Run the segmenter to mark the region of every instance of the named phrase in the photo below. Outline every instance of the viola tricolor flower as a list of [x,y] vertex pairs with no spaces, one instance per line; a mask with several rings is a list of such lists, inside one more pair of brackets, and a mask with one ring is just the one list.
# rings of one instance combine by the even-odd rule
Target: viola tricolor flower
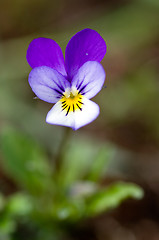
[[29,83],[33,91],[38,97],[44,101],[55,104],[48,113],[46,119],[46,123],[66,126],[76,130],[96,119],[99,114],[99,106],[90,100],[93,97],[100,91],[104,83],[105,77],[105,71],[100,63],[106,52],[106,44],[102,37],[95,31],[91,29],[84,29],[73,36],[70,40],[66,48],[65,55],[65,61],[60,47],[54,40],[46,38],[38,38],[33,40],[30,44],[27,51],[27,60],[29,64],[33,69],[29,75]]

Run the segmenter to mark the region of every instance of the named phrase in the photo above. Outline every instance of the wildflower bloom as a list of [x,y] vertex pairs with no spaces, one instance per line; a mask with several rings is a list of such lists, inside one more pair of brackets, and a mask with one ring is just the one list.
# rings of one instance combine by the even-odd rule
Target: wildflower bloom
[[93,97],[100,91],[104,83],[105,77],[105,72],[100,63],[106,52],[106,44],[102,37],[95,31],[91,29],[84,29],[73,36],[70,40],[66,48],[65,55],[65,61],[60,47],[54,40],[46,38],[38,38],[33,40],[30,44],[27,51],[27,60],[29,64],[33,69],[29,75],[29,83],[33,91],[38,97],[44,101],[55,104],[48,113],[46,119],[46,123],[66,126],[76,130],[96,119],[99,114],[99,106],[90,100]]

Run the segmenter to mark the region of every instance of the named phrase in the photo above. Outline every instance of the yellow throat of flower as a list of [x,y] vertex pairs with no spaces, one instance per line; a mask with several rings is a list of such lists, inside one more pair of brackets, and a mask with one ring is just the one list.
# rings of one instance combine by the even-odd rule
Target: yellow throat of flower
[[73,87],[70,89],[71,88],[66,89],[66,90],[63,95],[63,96],[60,101],[61,101],[62,112],[63,111],[67,112],[66,113],[66,117],[70,112],[82,111],[83,105],[84,105],[83,101],[83,97],[75,87]]

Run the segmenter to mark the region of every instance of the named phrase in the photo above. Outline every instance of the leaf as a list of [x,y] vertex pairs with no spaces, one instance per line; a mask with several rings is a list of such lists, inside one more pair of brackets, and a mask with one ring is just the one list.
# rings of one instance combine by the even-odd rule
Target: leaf
[[68,146],[66,151],[64,157],[60,171],[59,175],[61,186],[63,186],[67,187],[73,183],[77,181],[81,180],[88,175],[88,173],[92,167],[92,164],[99,152],[99,149],[101,149],[101,145],[94,141],[90,141],[90,139],[84,138],[79,138],[79,135],[78,138],[74,137]]
[[124,183],[120,182],[111,185],[105,189],[100,191],[89,198],[87,200],[87,206],[86,215],[89,216],[95,215],[112,208],[118,207],[120,203],[128,198],[133,198],[138,200],[142,198],[144,193],[143,194],[143,190],[140,187],[135,184],[129,183]]
[[17,184],[30,191],[31,193],[36,195],[43,192],[47,190],[52,187],[50,166],[48,164],[47,159],[43,151],[38,144],[28,137],[21,133],[13,129],[9,128],[5,128],[2,133],[1,138],[1,148],[2,154],[4,158],[2,164],[5,170],[17,183]]
[[0,239],[9,239],[6,237],[10,237],[7,235],[9,235],[14,232],[16,228],[16,224],[15,221],[9,218],[1,218],[0,221]]
[[65,199],[59,203],[60,204],[56,206],[55,213],[54,212],[55,217],[58,221],[62,221],[73,222],[77,221],[83,217],[85,212],[85,204],[83,200],[78,198],[76,199]]
[[108,166],[108,164],[114,154],[115,150],[113,147],[107,144],[105,147],[105,145],[101,147],[99,151],[97,156],[92,163],[92,165],[90,169],[90,173],[87,178],[89,181],[93,181],[97,182],[98,181],[102,178],[105,173]]
[[6,211],[9,216],[24,216],[28,215],[32,211],[33,205],[31,197],[30,197],[23,193],[17,193],[8,198],[8,201],[6,205]]

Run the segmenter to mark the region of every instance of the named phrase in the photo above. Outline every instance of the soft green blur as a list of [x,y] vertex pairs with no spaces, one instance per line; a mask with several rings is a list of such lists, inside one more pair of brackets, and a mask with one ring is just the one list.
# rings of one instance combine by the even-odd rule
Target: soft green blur
[[[101,213],[118,206],[124,200],[130,197],[140,200],[143,196],[143,191],[139,183],[150,179],[155,181],[159,180],[157,173],[159,169],[157,164],[148,171],[149,167],[148,163],[150,159],[158,158],[159,134],[159,88],[158,77],[159,43],[158,39],[159,33],[159,4],[158,0],[110,1],[85,0],[79,1],[23,0],[11,1],[0,1],[0,124],[0,240],[19,240],[24,239],[45,240],[60,239],[64,236],[69,235],[70,229],[85,219],[94,217]],[[99,104],[101,112],[97,120],[86,126],[76,131],[71,130],[68,132],[65,127],[48,125],[45,121],[46,114],[53,105],[35,99],[27,80],[30,69],[26,60],[26,49],[34,37],[49,37],[57,41],[64,51],[68,41],[75,33],[85,28],[91,28],[99,32],[107,43],[107,53],[102,63],[107,74],[105,87],[93,100]],[[145,155],[148,160],[145,165]],[[128,181],[133,183],[125,183],[124,180]],[[113,180],[117,178],[118,182]]]

